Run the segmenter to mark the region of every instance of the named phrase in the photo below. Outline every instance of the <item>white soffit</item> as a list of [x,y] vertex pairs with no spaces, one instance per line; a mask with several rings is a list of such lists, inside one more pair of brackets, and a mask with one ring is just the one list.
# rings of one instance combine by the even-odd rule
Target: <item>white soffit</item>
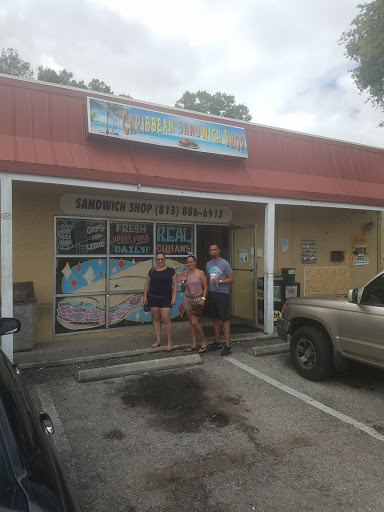
[[28,175],[9,173],[0,173],[0,179],[9,178],[13,181],[17,181],[60,185],[108,190],[113,190],[121,192],[133,192],[140,193],[182,197],[196,198],[208,200],[266,204],[301,206],[311,206],[333,208],[341,208],[361,210],[384,211],[384,206],[377,206],[358,204],[291,199],[245,195],[204,192],[165,188],[132,185],[117,183],[110,183],[98,181],[52,177],[33,175]]

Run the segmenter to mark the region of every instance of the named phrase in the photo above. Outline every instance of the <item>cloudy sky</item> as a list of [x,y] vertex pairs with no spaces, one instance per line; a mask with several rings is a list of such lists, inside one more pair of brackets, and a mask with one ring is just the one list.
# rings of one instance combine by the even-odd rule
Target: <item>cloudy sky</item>
[[75,79],[88,82],[95,77],[108,84],[116,94],[125,93],[141,100],[164,105],[173,105],[185,91],[206,90],[211,93],[219,91],[233,94],[238,102],[248,105],[254,123],[283,128],[375,146],[384,147],[384,130],[377,127],[382,117],[359,93],[348,71],[354,66],[344,55],[344,48],[337,42],[358,12],[357,6],[362,0],[205,0],[176,1],[172,0],[67,0],[63,2],[48,0],[2,0],[0,7],[0,48],[16,48],[23,59],[29,61],[35,70],[40,65],[72,71]]

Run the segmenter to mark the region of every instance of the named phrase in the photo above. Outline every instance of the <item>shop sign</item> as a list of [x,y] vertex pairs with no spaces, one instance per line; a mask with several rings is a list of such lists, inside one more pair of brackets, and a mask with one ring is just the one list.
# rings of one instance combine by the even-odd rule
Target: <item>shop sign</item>
[[60,199],[60,207],[64,213],[72,215],[81,215],[88,216],[93,214],[102,217],[109,217],[129,219],[137,219],[161,221],[166,220],[172,221],[175,220],[184,222],[201,223],[209,222],[213,224],[222,223],[230,223],[232,216],[232,212],[229,207],[210,204],[194,204],[146,200],[140,199],[94,196],[80,194],[64,193]]
[[153,227],[151,223],[117,222],[110,222],[110,254],[135,255],[145,255],[153,253]]
[[120,103],[105,101],[88,97],[88,125],[89,133],[93,134],[138,142],[141,142],[199,152],[203,152],[243,158],[248,158],[247,146],[244,128],[222,124],[141,108]]
[[56,246],[57,254],[84,254],[84,255],[105,253],[107,245],[107,222],[102,220],[74,219],[65,219],[57,219],[56,236]]
[[192,232],[193,226],[163,224],[165,225],[158,224],[156,227],[156,240],[157,238],[156,252],[161,252],[165,254],[176,255],[189,255],[192,251],[192,242],[193,236]]

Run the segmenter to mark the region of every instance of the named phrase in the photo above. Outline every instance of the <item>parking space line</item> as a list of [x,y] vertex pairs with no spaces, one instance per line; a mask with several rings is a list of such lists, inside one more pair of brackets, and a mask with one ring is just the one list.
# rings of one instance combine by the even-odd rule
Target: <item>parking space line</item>
[[384,436],[379,433],[374,429],[348,416],[333,409],[290,387],[238,361],[232,357],[227,357],[224,359],[256,377],[277,388],[328,414],[348,424],[378,440],[384,441]]

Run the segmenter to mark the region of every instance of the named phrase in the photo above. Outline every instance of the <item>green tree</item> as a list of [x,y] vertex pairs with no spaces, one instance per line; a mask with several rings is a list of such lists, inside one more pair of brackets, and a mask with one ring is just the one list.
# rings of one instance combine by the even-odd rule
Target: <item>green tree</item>
[[106,85],[104,82],[97,79],[92,79],[90,83],[89,81],[88,88],[91,90],[104,93],[114,94],[110,87],[111,86]]
[[33,70],[31,70],[30,63],[21,59],[19,55],[17,50],[10,48],[7,49],[3,48],[0,58],[0,73],[8,74],[30,79],[33,78]]
[[73,79],[73,73],[68,71],[64,68],[57,73],[54,69],[46,67],[39,66],[37,79],[43,81],[69,86],[82,88],[87,90],[87,87],[83,81],[77,81]]
[[249,112],[249,108],[243,104],[235,104],[235,96],[224,93],[218,92],[212,95],[206,91],[198,91],[194,93],[187,90],[179,100],[175,104],[176,107],[182,108],[199,112],[202,112],[234,119],[246,121],[250,121],[252,118]]
[[[351,70],[351,74],[360,92],[365,91],[368,95],[368,99],[376,108],[380,108],[384,113],[384,0],[376,0],[369,3],[361,4],[357,6],[360,12],[352,21],[349,29],[342,33],[339,44],[344,45],[346,50],[345,55],[351,60],[356,62],[356,66]],[[378,125],[384,128],[384,121]]]
[[[83,80],[78,81],[73,78],[73,73],[64,68],[58,72],[51,68],[47,67],[39,66],[38,71],[37,80],[64,85],[67,86],[76,87],[104,93],[114,94],[111,87],[98,79],[92,79],[87,86]],[[22,60],[19,55],[17,50],[10,48],[6,50],[3,48],[0,58],[0,73],[3,73],[28,78],[33,78],[33,72],[30,67],[30,63]],[[131,96],[124,94],[120,95],[127,98],[131,98]]]

